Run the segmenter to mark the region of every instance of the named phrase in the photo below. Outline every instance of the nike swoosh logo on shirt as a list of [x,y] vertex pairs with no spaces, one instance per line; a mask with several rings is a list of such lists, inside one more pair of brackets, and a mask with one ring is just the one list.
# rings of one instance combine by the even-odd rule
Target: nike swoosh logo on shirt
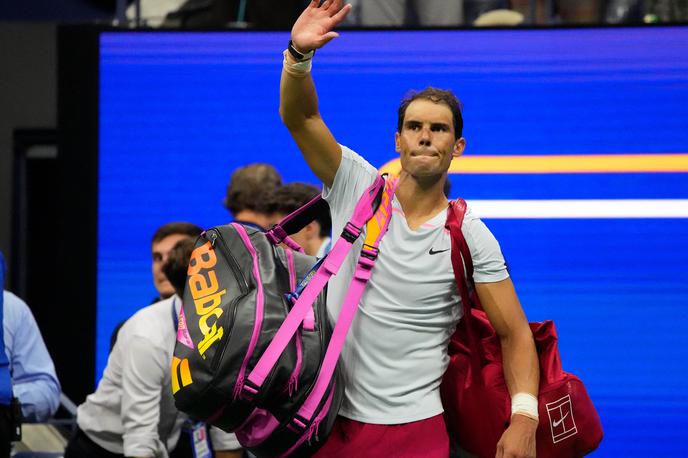
[[429,254],[432,255],[433,255],[444,252],[449,251],[449,249],[439,250],[435,251],[432,247],[429,251]]
[[564,420],[568,415],[569,413],[567,412],[561,419],[557,421],[558,420],[553,421],[553,427],[558,427]]

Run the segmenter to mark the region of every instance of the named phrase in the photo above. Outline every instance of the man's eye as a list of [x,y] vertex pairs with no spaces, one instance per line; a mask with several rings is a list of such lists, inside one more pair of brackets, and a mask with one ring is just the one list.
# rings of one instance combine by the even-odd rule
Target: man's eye
[[153,261],[158,262],[160,262],[162,260],[162,256],[158,254],[154,254],[153,257]]

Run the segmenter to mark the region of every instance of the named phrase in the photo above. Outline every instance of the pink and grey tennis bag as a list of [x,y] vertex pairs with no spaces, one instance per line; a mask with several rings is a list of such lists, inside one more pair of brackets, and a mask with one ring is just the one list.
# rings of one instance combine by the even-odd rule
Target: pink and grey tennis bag
[[[201,234],[191,257],[172,365],[172,387],[177,407],[194,418],[235,433],[242,445],[258,457],[309,456],[324,443],[332,427],[345,391],[336,365],[349,328],[378,253],[378,246],[389,222],[395,180],[379,177],[360,199],[350,221],[328,255],[320,261],[297,251],[298,246],[287,237],[303,228],[328,204],[319,196],[266,232],[235,223],[210,229]],[[355,273],[334,330],[329,324],[326,306],[326,283],[336,273],[365,225],[366,238]],[[293,248],[282,248],[281,242]]]

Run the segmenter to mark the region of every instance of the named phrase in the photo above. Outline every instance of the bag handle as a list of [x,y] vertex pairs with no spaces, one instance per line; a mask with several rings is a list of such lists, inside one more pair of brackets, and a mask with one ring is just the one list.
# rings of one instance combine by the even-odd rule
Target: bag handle
[[308,313],[318,296],[324,288],[331,276],[337,273],[353,244],[361,234],[363,225],[367,223],[379,209],[383,193],[386,188],[386,179],[382,176],[378,176],[372,185],[364,192],[356,206],[351,219],[347,224],[339,238],[293,306],[289,313],[264,352],[245,381],[239,381],[243,388],[243,395],[250,399],[258,393],[268,375]]
[[318,214],[322,212],[329,212],[329,207],[327,203],[321,195],[317,195],[307,203],[298,209],[286,216],[266,232],[265,235],[272,244],[277,245],[284,242],[291,248],[301,252],[299,245],[294,246],[294,241],[287,236],[297,233],[311,222],[315,220]]
[[464,310],[463,319],[470,351],[470,357],[471,371],[473,375],[472,379],[483,386],[484,382],[482,377],[480,352],[480,344],[473,328],[472,317],[472,309],[477,308],[468,286],[475,292],[475,285],[473,279],[474,268],[471,254],[461,228],[467,208],[465,200],[459,198],[450,202],[447,221],[445,227],[449,230],[451,239],[451,259],[456,283]]

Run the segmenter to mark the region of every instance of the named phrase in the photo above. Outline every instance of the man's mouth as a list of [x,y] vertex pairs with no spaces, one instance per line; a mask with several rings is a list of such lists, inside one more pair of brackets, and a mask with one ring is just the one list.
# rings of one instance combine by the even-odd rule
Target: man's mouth
[[412,151],[411,153],[411,157],[439,157],[438,153],[434,151]]

